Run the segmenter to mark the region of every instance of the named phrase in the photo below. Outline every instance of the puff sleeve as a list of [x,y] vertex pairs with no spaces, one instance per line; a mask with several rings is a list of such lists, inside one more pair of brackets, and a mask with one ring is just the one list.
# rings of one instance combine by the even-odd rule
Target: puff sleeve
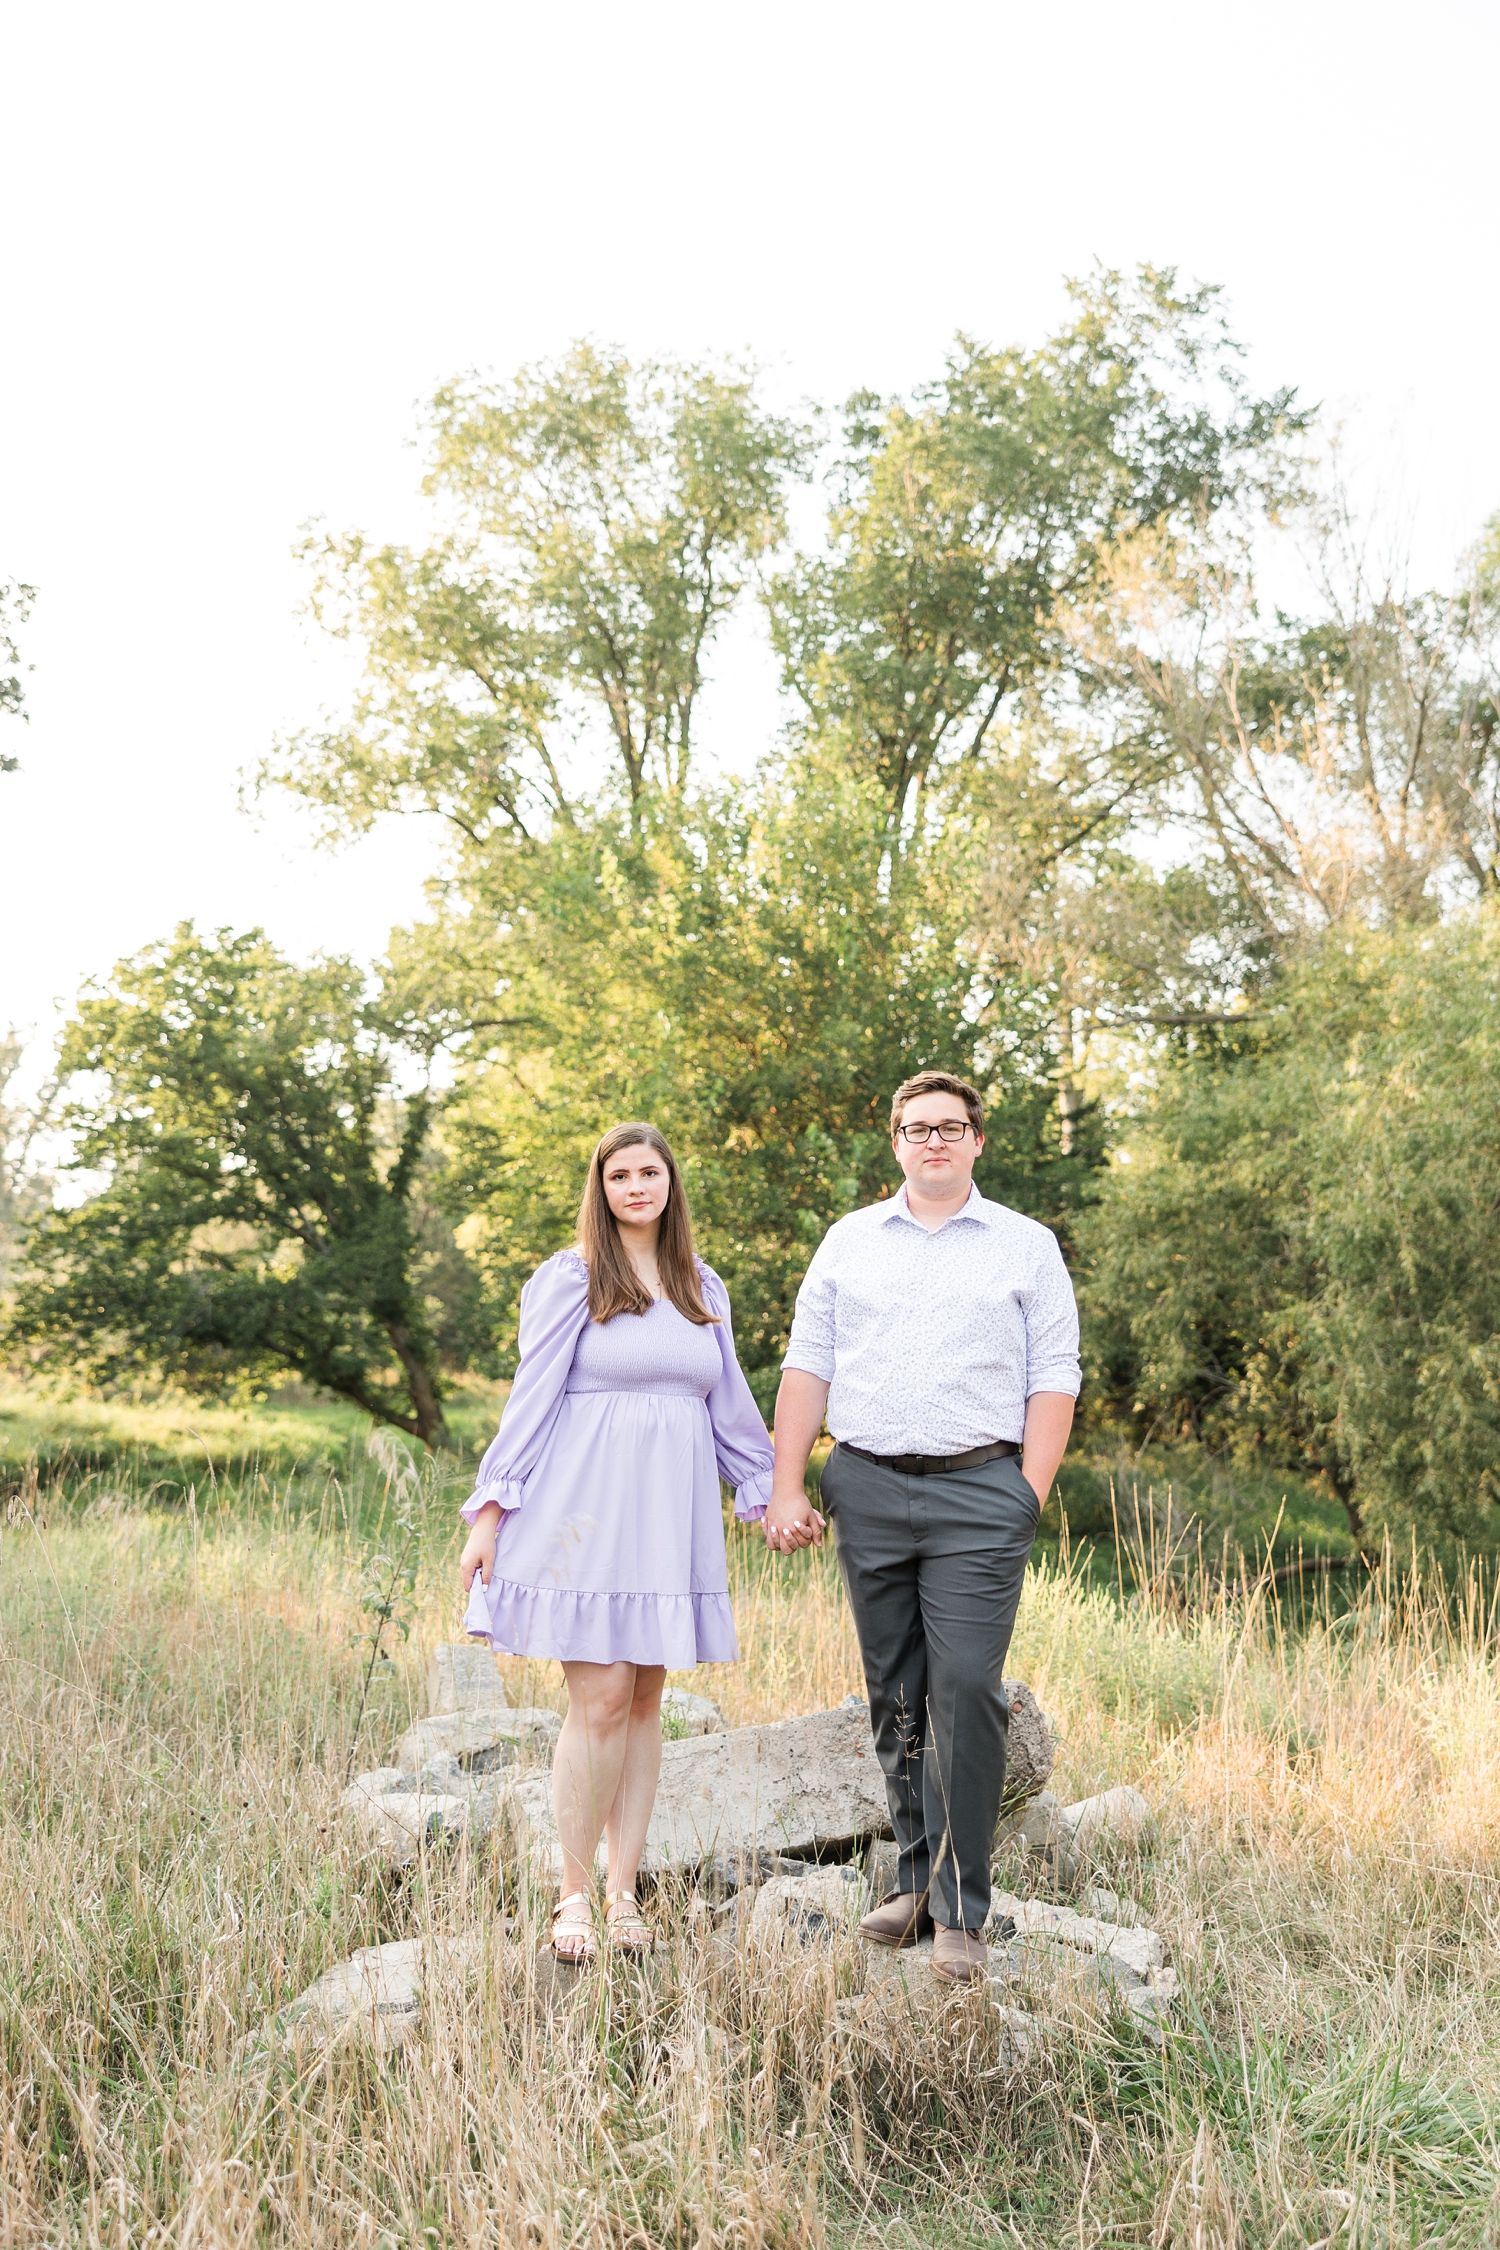
[[735,1514],[741,1520],[756,1521],[763,1517],[770,1497],[773,1451],[766,1427],[738,1362],[733,1339],[728,1293],[718,1275],[700,1262],[699,1269],[707,1309],[716,1316],[722,1373],[706,1399],[720,1476],[735,1490]]
[[523,1287],[520,1300],[519,1365],[498,1432],[481,1459],[474,1491],[459,1512],[471,1524],[485,1505],[493,1501],[507,1513],[523,1505],[526,1480],[537,1465],[558,1416],[578,1339],[588,1319],[588,1278],[585,1263],[575,1252],[563,1251],[546,1261]]

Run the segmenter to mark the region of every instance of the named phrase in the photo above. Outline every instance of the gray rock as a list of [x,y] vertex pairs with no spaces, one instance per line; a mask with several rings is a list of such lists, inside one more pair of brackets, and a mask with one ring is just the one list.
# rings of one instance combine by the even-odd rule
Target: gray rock
[[[936,1977],[932,1971],[933,1937],[927,1936],[914,1946],[900,1949],[863,1942],[858,1949],[864,1965],[865,1992],[903,1993],[918,2003],[941,2004],[963,1989]],[[987,1947],[986,1983],[993,1993],[1010,1987],[1017,1979],[1005,1945],[999,1944]]]
[[790,1858],[762,1848],[748,1848],[735,1851],[718,1851],[701,1863],[697,1872],[699,1887],[709,1901],[720,1904],[743,1893],[753,1893],[764,1883],[778,1877],[800,1877],[808,1873],[813,1863]]
[[1107,1959],[1115,1968],[1127,1972],[1131,1981],[1144,1983],[1152,1971],[1163,1967],[1166,1951],[1160,1935],[1152,1929],[1111,1924],[1047,1903],[1000,1892],[992,1902],[987,1928],[1005,1927],[1022,1940],[1035,1939],[1073,1953]]
[[1167,2021],[1178,1992],[1177,1974],[1168,1968],[1153,1973],[1146,1984],[1128,1990],[1122,1995],[1129,2014],[1156,2047],[1164,2046],[1165,2038],[1162,2026]]
[[998,1867],[1004,1869],[1016,1862],[1035,1861],[1049,1880],[1064,1889],[1072,1885],[1080,1862],[1063,1817],[1063,1807],[1051,1791],[1043,1789],[1025,1804],[1003,1815],[996,1832],[994,1855]]
[[310,2031],[320,2044],[327,2046],[344,2036],[367,2032],[380,2052],[403,2046],[420,2027],[424,1940],[413,1939],[362,1949],[326,1973],[296,1999],[277,2020],[283,2032]]
[[1055,1756],[1052,1725],[1029,1688],[1020,1682],[1006,1682],[1003,1689],[1010,1710],[1004,1806],[1009,1809],[1036,1795],[1051,1777]]
[[1127,2009],[1157,2045],[1161,2043],[1161,2024],[1177,1992],[1177,1974],[1165,1965],[1165,1947],[1160,1934],[1149,1928],[1076,1913],[1067,1908],[1002,1893],[994,1899],[987,1931],[1005,1939],[1004,1949],[1013,1975],[1022,1982],[1106,1992]]
[[709,1699],[694,1695],[680,1688],[668,1688],[662,1697],[662,1713],[664,1730],[673,1740],[729,1731],[728,1723],[719,1707]]
[[493,1799],[486,1801],[478,1794],[431,1793],[417,1788],[414,1779],[402,1778],[406,1785],[382,1790],[368,1786],[380,1777],[375,1774],[359,1777],[343,1794],[342,1807],[366,1842],[373,1846],[393,1868],[404,1868],[417,1860],[425,1846],[440,1839],[483,1834],[493,1822],[498,1808]]
[[865,1877],[871,1897],[878,1902],[895,1890],[899,1871],[899,1846],[893,1839],[872,1841],[865,1858]]
[[1073,1850],[1083,1859],[1104,1843],[1134,1844],[1145,1841],[1155,1824],[1146,1798],[1132,1786],[1122,1785],[1064,1808],[1061,1817]]
[[756,1894],[749,1925],[752,1938],[761,1940],[793,1937],[804,1944],[853,1932],[868,1906],[868,1893],[857,1866],[842,1865],[820,1869],[815,1868],[797,1876],[779,1876],[765,1883]]
[[549,1760],[562,1724],[557,1713],[545,1709],[491,1704],[433,1716],[416,1722],[401,1739],[397,1749],[397,1763],[404,1774],[418,1775],[431,1760],[450,1755],[471,1775],[497,1768]]
[[1101,1886],[1090,1884],[1085,1890],[1083,1896],[1083,1911],[1099,1920],[1127,1928],[1139,1926],[1144,1922],[1143,1911],[1137,1903]]
[[444,1752],[425,1761],[415,1777],[406,1777],[417,1790],[430,1794],[470,1795],[482,1777],[468,1769],[453,1752]]
[[428,1710],[431,1715],[442,1715],[479,1706],[508,1705],[509,1697],[490,1650],[482,1643],[472,1641],[455,1644],[441,1644],[430,1655],[426,1684]]
[[477,1930],[457,1939],[411,1939],[365,1948],[329,1970],[277,2016],[273,2029],[282,2035],[311,2036],[325,2049],[348,2037],[368,2035],[382,2053],[405,2045],[421,2027],[425,1985],[434,1974],[464,1969],[483,1955],[483,1937]]
[[716,1851],[761,1847],[791,1856],[850,1844],[863,1835],[889,1833],[889,1812],[865,1704],[852,1698],[836,1710],[664,1744],[661,1781],[647,1837],[644,1865],[655,1870],[699,1864]]
[[1107,1957],[1081,1953],[1057,1944],[1037,1934],[1012,1937],[998,1951],[1003,1953],[1010,1979],[1043,1996],[1060,1986],[1088,1992],[1134,1985],[1137,1980],[1129,1971],[1119,1972]]
[[357,1798],[381,1795],[393,1790],[399,1790],[413,1785],[411,1778],[403,1774],[399,1767],[383,1766],[366,1772],[354,1778],[344,1792],[342,1802],[346,1809],[355,1809]]
[[[688,1870],[762,1850],[793,1856],[832,1847],[845,1849],[859,1838],[890,1832],[887,1800],[870,1729],[867,1705],[852,1697],[836,1709],[760,1726],[664,1743],[659,1787],[641,1867],[652,1873]],[[543,1879],[557,1880],[561,1870],[548,1781],[521,1780],[507,1793],[505,1809],[521,1846]]]

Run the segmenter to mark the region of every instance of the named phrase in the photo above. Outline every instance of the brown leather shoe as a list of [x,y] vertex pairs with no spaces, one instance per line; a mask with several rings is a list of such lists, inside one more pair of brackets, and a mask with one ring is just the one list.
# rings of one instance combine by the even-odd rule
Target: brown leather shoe
[[936,1926],[932,1958],[932,1973],[943,1981],[959,1984],[976,1982],[985,1975],[988,1963],[988,1951],[982,1933]]
[[859,1935],[872,1942],[895,1948],[910,1947],[931,1933],[933,1926],[926,1904],[926,1892],[920,1895],[893,1891],[859,1923]]

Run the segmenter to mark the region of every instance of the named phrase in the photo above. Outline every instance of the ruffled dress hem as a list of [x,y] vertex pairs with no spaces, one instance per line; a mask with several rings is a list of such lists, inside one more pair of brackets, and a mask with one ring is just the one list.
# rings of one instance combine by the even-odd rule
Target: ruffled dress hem
[[495,1576],[487,1588],[476,1574],[465,1619],[468,1636],[486,1640],[498,1651],[529,1658],[604,1663],[624,1661],[681,1670],[704,1664],[738,1661],[737,1638],[729,1592],[629,1593],[529,1586]]

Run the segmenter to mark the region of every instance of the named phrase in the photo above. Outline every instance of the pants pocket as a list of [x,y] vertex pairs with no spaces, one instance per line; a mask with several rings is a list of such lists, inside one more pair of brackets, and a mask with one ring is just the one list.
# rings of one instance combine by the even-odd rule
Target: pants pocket
[[824,1514],[831,1515],[835,1504],[837,1473],[840,1456],[836,1444],[826,1456],[820,1473],[816,1504]]

